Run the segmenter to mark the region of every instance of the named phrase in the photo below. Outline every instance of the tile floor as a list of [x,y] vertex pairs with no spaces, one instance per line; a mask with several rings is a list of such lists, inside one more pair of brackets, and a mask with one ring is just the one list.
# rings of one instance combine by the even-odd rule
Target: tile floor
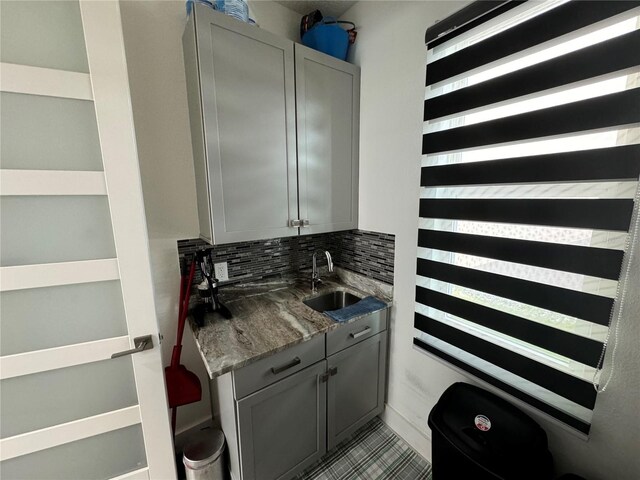
[[431,480],[431,465],[383,423],[380,419],[376,418],[356,432],[352,438],[339,445],[325,456],[321,461],[310,467],[299,476],[295,480]]

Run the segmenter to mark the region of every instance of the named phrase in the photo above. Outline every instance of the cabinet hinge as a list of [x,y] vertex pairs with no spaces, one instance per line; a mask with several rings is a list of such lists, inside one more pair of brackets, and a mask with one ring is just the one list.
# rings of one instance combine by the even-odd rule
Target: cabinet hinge
[[338,367],[332,367],[328,369],[328,371],[320,375],[320,381],[323,383],[327,382],[330,376],[336,375],[338,371]]

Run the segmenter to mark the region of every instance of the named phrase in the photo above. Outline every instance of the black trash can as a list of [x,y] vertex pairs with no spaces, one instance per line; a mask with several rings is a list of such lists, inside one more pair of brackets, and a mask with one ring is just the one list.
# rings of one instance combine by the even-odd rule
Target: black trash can
[[548,449],[546,433],[536,422],[519,409],[501,398],[481,388],[464,383],[456,383],[446,390],[430,413],[427,423],[432,430],[432,454],[433,480],[455,480],[467,478],[477,480],[542,480],[551,479],[553,474],[552,458]]

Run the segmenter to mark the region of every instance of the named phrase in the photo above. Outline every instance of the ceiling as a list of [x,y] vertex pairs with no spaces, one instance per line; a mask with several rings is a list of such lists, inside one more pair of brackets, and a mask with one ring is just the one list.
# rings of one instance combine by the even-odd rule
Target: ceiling
[[344,0],[274,0],[278,3],[303,15],[315,10],[320,10],[325,17],[334,17],[338,18],[356,3],[356,1]]

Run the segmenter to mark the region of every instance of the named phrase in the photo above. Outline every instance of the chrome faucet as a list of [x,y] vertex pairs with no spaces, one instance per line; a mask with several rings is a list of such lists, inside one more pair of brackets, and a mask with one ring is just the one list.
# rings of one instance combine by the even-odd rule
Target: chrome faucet
[[311,289],[314,294],[317,290],[317,285],[322,283],[322,280],[320,278],[317,267],[317,253],[319,252],[324,253],[327,259],[328,272],[333,272],[333,263],[331,255],[328,251],[317,250],[313,253],[312,264],[312,274]]

